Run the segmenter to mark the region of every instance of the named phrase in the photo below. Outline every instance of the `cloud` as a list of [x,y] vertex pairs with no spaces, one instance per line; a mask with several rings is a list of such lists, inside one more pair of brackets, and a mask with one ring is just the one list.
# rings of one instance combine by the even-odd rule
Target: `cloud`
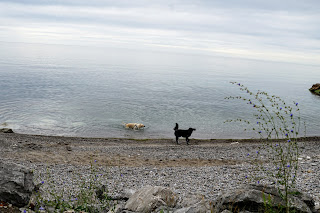
[[236,0],[224,1],[197,1],[193,0],[179,1],[149,1],[145,0],[131,1],[89,1],[48,1],[34,0],[30,1],[13,1],[0,3],[0,27],[1,33],[0,40],[10,42],[32,42],[60,44],[89,45],[105,46],[115,44],[133,48],[144,46],[156,48],[190,51],[219,54],[227,56],[269,60],[294,61],[303,61],[303,63],[313,63],[320,60],[319,56],[320,44],[319,40],[320,26],[319,4],[314,1],[299,1],[295,0],[285,1],[253,1],[245,0],[240,3]]

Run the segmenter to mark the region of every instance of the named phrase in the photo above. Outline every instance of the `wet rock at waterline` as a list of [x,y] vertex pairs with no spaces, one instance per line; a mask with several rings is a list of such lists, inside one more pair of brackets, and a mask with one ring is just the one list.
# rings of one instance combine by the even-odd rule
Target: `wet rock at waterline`
[[8,128],[1,128],[0,131],[0,133],[14,133],[12,129]]
[[311,91],[313,94],[320,95],[320,83],[316,83],[318,84],[315,84],[308,90]]

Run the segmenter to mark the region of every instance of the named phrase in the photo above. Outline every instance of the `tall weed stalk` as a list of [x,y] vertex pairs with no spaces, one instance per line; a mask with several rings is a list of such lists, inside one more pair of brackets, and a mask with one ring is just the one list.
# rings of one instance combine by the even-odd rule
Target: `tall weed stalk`
[[[241,122],[249,126],[245,131],[251,130],[259,136],[262,142],[259,150],[254,153],[254,160],[256,167],[256,171],[255,178],[258,183],[262,183],[262,182],[275,184],[281,197],[284,200],[286,212],[290,211],[291,202],[289,198],[294,191],[297,178],[299,150],[297,139],[300,132],[300,125],[301,121],[299,105],[296,101],[291,104],[287,104],[281,97],[270,95],[266,92],[261,91],[253,92],[243,85],[237,82],[230,82],[234,85],[237,85],[244,94],[241,96],[234,96],[226,97],[226,99],[239,100],[250,106],[253,111],[253,119],[247,119],[239,118],[225,121],[228,122]],[[267,153],[268,159],[264,159],[260,153]],[[268,160],[269,164],[262,162]]]

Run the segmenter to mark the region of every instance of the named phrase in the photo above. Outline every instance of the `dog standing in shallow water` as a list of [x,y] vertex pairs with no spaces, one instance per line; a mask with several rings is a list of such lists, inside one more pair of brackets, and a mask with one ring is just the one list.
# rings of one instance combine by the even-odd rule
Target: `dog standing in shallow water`
[[135,130],[140,129],[145,127],[146,126],[140,123],[124,123],[125,128],[130,128]]
[[191,136],[192,132],[196,130],[197,129],[191,128],[190,128],[187,130],[183,130],[179,129],[179,126],[177,122],[176,125],[174,129],[175,133],[174,131],[174,135],[176,136],[176,143],[179,144],[178,139],[180,137],[184,137],[186,138],[187,146],[189,143],[189,137]]

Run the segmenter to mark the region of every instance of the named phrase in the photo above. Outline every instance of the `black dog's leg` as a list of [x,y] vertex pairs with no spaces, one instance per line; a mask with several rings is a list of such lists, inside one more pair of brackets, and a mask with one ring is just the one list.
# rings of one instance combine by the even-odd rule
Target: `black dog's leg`
[[190,138],[186,137],[187,146],[189,143],[189,139]]
[[180,137],[176,136],[176,143],[179,144],[178,139]]

